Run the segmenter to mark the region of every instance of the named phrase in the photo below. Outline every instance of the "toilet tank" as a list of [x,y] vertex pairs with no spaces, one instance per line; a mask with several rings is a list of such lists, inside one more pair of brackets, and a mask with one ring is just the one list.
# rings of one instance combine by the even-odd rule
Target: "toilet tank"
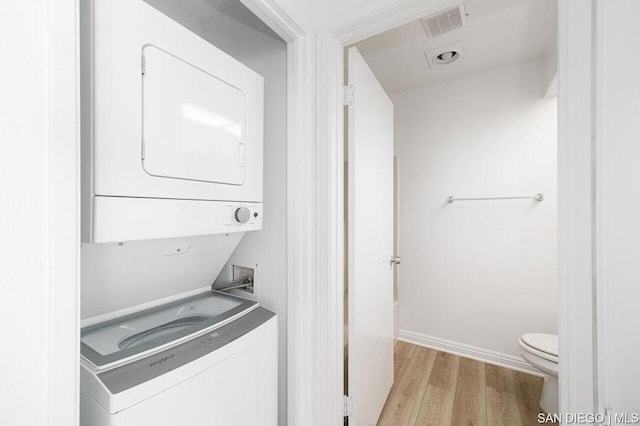
[[141,0],[82,0],[81,6],[82,210],[82,238],[84,242],[96,243],[176,237],[257,230],[262,227],[263,80],[261,76]]

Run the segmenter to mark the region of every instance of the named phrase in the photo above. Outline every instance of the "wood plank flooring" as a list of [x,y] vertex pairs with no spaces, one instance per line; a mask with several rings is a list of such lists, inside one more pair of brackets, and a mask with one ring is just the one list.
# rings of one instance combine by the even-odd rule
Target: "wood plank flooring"
[[487,364],[477,361],[398,341],[395,347],[394,359],[395,381],[377,425],[425,425],[444,426],[453,425],[476,426],[522,426],[539,425],[537,418],[540,409],[538,405],[543,383],[542,378]]

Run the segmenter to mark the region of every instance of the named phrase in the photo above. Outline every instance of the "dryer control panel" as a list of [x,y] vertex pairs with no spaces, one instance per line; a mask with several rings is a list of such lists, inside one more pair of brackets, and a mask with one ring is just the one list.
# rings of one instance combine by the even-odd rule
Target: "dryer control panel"
[[229,212],[227,224],[228,227],[253,227],[257,226],[261,227],[262,223],[262,203],[235,203],[229,205]]

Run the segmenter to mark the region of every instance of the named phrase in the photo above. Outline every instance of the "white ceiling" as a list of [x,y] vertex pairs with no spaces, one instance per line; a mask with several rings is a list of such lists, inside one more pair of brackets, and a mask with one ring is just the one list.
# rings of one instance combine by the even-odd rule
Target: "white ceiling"
[[[465,0],[466,22],[462,28],[433,39],[428,38],[420,20],[414,21],[357,43],[357,47],[386,91],[390,95],[445,81],[451,80],[555,54],[556,48],[556,0]],[[432,69],[428,64],[424,52],[460,41],[465,41],[469,57]]]

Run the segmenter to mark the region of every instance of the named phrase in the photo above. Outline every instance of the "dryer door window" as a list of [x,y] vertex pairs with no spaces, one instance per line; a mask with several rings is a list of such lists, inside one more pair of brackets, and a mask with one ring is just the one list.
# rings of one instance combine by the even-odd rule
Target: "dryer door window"
[[245,94],[239,89],[155,46],[144,46],[143,51],[143,74],[142,113],[143,117],[142,154],[142,166],[148,174],[160,177],[201,181],[233,185],[243,185],[247,174],[245,168],[247,124],[247,100]]

